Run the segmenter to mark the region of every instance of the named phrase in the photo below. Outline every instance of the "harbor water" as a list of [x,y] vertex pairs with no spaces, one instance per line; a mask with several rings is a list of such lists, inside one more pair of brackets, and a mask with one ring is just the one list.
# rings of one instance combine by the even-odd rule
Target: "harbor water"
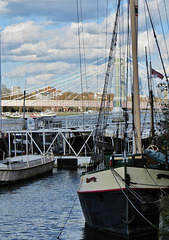
[[[108,236],[89,229],[85,226],[85,222],[77,195],[77,190],[81,172],[85,170],[80,169],[76,170],[60,170],[54,169],[52,174],[46,176],[8,187],[1,187],[0,192],[0,207],[1,211],[0,218],[0,224],[1,228],[0,233],[0,240],[54,240],[58,239],[67,240],[110,240],[120,240],[116,238]],[[158,240],[157,236],[154,236],[146,238],[139,238],[139,235],[136,239],[145,240]]]

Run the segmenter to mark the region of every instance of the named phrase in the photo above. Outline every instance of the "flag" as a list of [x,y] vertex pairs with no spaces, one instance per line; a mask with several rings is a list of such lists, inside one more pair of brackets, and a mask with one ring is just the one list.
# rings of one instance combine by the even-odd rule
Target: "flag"
[[154,76],[159,78],[162,79],[163,79],[164,76],[160,73],[153,69],[151,69],[152,75],[154,75]]

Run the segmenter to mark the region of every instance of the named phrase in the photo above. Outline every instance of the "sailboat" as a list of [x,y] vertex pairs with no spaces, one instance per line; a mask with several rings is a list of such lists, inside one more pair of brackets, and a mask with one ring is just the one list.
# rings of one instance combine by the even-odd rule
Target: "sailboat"
[[[78,193],[80,202],[87,226],[97,230],[127,238],[145,235],[150,235],[158,232],[159,220],[159,202],[162,196],[169,193],[169,170],[166,163],[167,160],[157,157],[153,159],[150,153],[155,150],[150,150],[144,153],[142,148],[141,127],[140,113],[139,92],[138,67],[137,46],[137,4],[136,0],[130,0],[130,5],[132,41],[133,75],[133,103],[134,138],[132,142],[133,146],[132,152],[129,151],[126,141],[128,133],[124,132],[124,148],[121,154],[115,154],[113,148],[111,156],[104,156],[104,133],[106,124],[103,115],[107,106],[104,99],[106,99],[105,92],[107,92],[108,80],[110,74],[113,58],[113,53],[116,43],[117,35],[116,33],[121,1],[119,0],[117,4],[117,9],[107,69],[103,93],[102,101],[95,133],[93,153],[90,164],[86,172],[81,175],[78,189]],[[107,157],[108,157],[108,165],[107,162]]]

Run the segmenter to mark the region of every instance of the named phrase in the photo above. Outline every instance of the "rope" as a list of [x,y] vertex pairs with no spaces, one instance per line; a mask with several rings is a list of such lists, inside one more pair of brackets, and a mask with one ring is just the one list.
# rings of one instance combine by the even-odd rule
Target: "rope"
[[[78,29],[78,35],[79,51],[79,59],[80,63],[79,68],[80,66],[80,71],[81,87],[81,92],[82,96],[81,94],[82,100],[82,109],[84,108],[83,99],[83,82],[82,75],[83,77],[82,70],[82,61],[81,46],[80,31],[80,24],[79,13],[79,9],[78,0],[76,0],[77,8],[77,13]],[[81,8],[81,5],[80,6]]]
[[168,59],[169,61],[169,56],[168,49],[166,41],[165,32],[164,34],[164,29],[162,21],[162,19],[159,6],[158,1],[156,0],[157,7],[160,20],[161,27],[163,35],[165,46]]
[[145,217],[136,207],[128,197],[127,195],[122,188],[119,183],[115,175],[114,174],[112,170],[113,175],[115,179],[115,180],[120,188],[122,192],[128,201],[132,206],[139,214],[140,216],[152,226],[156,229],[158,230],[158,228]]
[[[141,196],[130,188],[126,183],[126,186],[127,190],[131,192],[133,195],[134,196],[143,204],[145,203],[145,202]],[[157,187],[167,195],[169,195],[157,185],[153,179],[150,174],[149,174],[151,178],[154,182]],[[114,169],[115,174],[123,181],[126,181],[117,173]],[[149,202],[150,203],[157,203],[161,201],[159,200],[155,200],[157,201]],[[151,185],[145,184],[149,186]]]
[[108,29],[107,31],[108,27],[108,22],[107,24],[108,18],[108,0],[106,0],[106,20],[105,25],[106,23],[105,29],[106,27],[106,33],[105,46],[105,72],[106,70],[106,66],[107,58],[106,60],[107,54],[107,43]]
[[164,7],[166,15],[167,22],[168,28],[169,30],[169,20],[168,16],[167,11],[166,1],[164,0]]
[[148,101],[147,103],[146,110],[144,116],[143,123],[141,131],[141,137],[143,135],[143,131],[144,131],[146,126],[146,122],[148,111],[148,107],[150,103]]
[[57,237],[57,239],[60,239],[60,235],[61,235],[69,219],[71,214],[76,202],[77,198],[78,195],[77,194],[75,198],[72,206],[67,218],[59,234]]
[[155,184],[164,194],[168,196],[169,194],[166,193],[154,180],[148,170],[146,166],[144,164],[144,167],[152,180]]
[[169,84],[169,83],[166,71],[162,57],[162,56],[159,44],[158,42],[156,33],[154,27],[152,20],[152,19],[149,7],[147,1],[148,0],[145,0],[146,6],[148,13],[152,29],[154,37],[156,43],[160,58],[164,73],[166,80],[168,86]]
[[[141,203],[145,203],[142,201],[142,197],[134,191],[126,184],[126,188],[138,199]],[[123,181],[126,181],[113,169],[112,169],[117,176]]]
[[[87,100],[89,100],[89,92],[88,88],[89,90],[88,83],[87,72],[86,63],[86,59],[85,48],[84,33],[83,22],[83,18],[82,9],[81,0],[80,1],[80,9],[81,15],[82,29],[82,39],[83,49],[83,53],[84,57],[83,55],[84,67],[84,73],[86,81],[86,88],[87,96]],[[89,104],[88,102],[88,106],[89,108]]]
[[[109,56],[105,78],[102,97],[97,123],[96,130],[94,138],[94,147],[95,151],[93,153],[93,160],[98,162],[98,160],[96,158],[96,153],[97,145],[100,140],[103,142],[104,138],[104,133],[107,123],[108,115],[104,114],[107,112],[108,112],[110,104],[108,91],[110,88],[111,83],[110,82],[111,71],[112,63],[114,62],[114,58],[115,50],[117,39],[117,31],[120,8],[121,0],[118,0],[117,10],[116,12],[115,21],[114,25],[112,38],[111,41],[111,45],[110,49]],[[101,156],[100,158],[101,160],[103,159],[103,155],[101,152]]]
[[98,36],[99,36],[98,33],[99,17],[99,11],[98,4],[98,0],[97,1],[97,8],[96,6],[97,10],[97,30],[96,28],[97,36],[97,99],[98,101],[98,96],[99,92],[98,87],[98,48],[99,50],[98,45],[98,39],[99,41]]
[[148,45],[148,49],[150,61],[151,63],[151,59],[150,46],[150,41],[148,28],[148,24],[146,14],[146,6],[144,1],[144,7],[145,19],[146,27],[147,37]]

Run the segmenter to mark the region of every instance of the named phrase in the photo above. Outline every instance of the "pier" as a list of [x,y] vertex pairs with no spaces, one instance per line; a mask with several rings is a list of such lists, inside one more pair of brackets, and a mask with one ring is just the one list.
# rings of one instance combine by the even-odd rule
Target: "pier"
[[[54,154],[56,159],[56,165],[60,167],[65,167],[65,163],[67,167],[80,166],[85,166],[90,160],[91,154],[92,156],[93,139],[97,122],[98,114],[80,114],[82,115],[67,116],[45,117],[40,117],[38,118],[28,117],[25,122],[23,118],[17,119],[3,119],[2,122],[1,127],[3,134],[12,134],[12,144],[16,146],[14,151],[14,146],[11,150],[13,154],[22,153],[23,155],[26,148],[23,143],[23,140],[27,137],[29,141],[29,145],[28,147],[31,154],[37,152],[43,155],[45,151],[47,155],[51,150]],[[113,116],[109,117],[107,122],[106,141],[110,147],[114,145],[114,140],[117,135],[117,128],[118,130],[119,138],[123,138],[124,133],[122,130],[125,123],[121,117],[121,122],[117,122],[113,121]],[[147,137],[149,133],[144,127],[143,136]],[[129,136],[131,136],[133,132],[128,132]],[[70,162],[72,162],[72,166],[70,166]],[[132,126],[132,123],[129,125]]]

